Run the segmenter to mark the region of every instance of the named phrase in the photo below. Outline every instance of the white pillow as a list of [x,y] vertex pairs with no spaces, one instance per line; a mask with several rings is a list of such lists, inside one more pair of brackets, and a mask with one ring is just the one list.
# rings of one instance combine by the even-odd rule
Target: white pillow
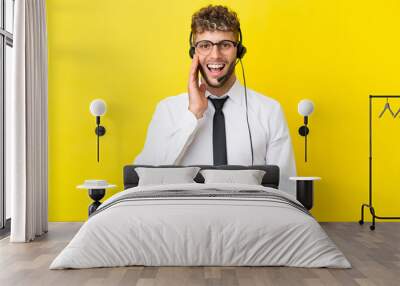
[[257,185],[261,185],[264,176],[266,172],[262,170],[247,169],[245,170],[226,170],[208,169],[199,171],[205,179],[205,183],[231,183],[244,184]]
[[153,167],[155,168],[140,167],[136,167],[135,170],[138,174],[139,178],[138,186],[153,185],[173,184],[190,183],[195,183],[194,179],[199,171],[201,167],[193,167],[161,168]]

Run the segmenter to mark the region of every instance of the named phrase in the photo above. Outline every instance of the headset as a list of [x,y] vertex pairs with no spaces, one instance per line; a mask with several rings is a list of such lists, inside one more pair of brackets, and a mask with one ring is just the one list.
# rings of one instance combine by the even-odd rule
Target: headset
[[[237,44],[237,52],[236,56],[238,60],[237,60],[235,64],[231,66],[227,73],[223,76],[217,79],[219,81],[217,82],[222,82],[230,73],[232,68],[233,69],[236,65],[237,64],[239,60],[242,68],[242,71],[244,87],[245,96],[246,114],[246,121],[247,123],[250,142],[251,153],[252,159],[252,167],[254,164],[254,159],[253,148],[252,139],[249,122],[248,117],[247,90],[245,76],[243,65],[241,60],[244,56],[247,50],[245,46],[243,46],[242,42],[243,36],[242,38],[242,33],[240,27],[238,28],[239,36],[239,41]],[[195,48],[192,44],[192,40],[193,34],[194,33],[190,32],[189,44],[190,44],[189,54],[190,58],[193,58],[195,53]]]

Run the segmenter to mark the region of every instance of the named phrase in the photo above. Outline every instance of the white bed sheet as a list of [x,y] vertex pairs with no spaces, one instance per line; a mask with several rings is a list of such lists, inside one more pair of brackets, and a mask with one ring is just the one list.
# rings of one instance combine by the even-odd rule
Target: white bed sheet
[[[155,266],[280,266],[350,268],[350,263],[332,241],[314,218],[289,205],[260,199],[214,198],[170,198],[119,202],[102,211],[86,221],[71,241],[50,265],[50,269],[106,267],[136,265]],[[222,190],[264,190],[278,194],[296,201],[292,196],[276,189],[253,185],[225,184],[191,184],[162,185],[135,187],[116,194],[104,202],[99,209],[121,196],[131,192],[162,190],[204,190],[208,188]]]

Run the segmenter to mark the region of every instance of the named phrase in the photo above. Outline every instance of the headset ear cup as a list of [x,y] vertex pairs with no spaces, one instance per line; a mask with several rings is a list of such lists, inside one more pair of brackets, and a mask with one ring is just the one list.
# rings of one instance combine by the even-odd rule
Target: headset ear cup
[[242,59],[246,52],[246,49],[240,42],[237,47],[237,58]]
[[242,51],[241,58],[243,58],[246,53],[247,50],[245,46],[242,46]]
[[189,49],[189,54],[192,59],[194,57],[195,49],[196,48],[192,47]]

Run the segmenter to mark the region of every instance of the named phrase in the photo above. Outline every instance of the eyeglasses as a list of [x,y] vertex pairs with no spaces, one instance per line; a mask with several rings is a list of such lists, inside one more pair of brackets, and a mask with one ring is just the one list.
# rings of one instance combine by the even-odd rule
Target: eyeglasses
[[208,40],[203,40],[194,44],[194,46],[199,53],[206,56],[207,55],[211,52],[214,45],[217,45],[220,51],[225,53],[230,52],[233,48],[237,46],[237,42],[232,41],[228,40],[223,40],[216,43],[214,43]]

